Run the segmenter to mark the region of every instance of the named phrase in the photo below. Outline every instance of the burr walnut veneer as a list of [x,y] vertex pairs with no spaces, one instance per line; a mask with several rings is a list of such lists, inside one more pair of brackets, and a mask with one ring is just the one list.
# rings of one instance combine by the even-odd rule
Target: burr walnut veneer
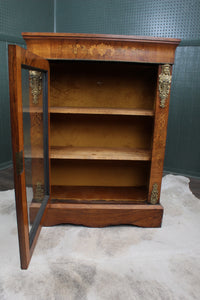
[[[22,267],[26,268],[32,252],[26,249],[28,244],[22,240],[27,239],[27,208],[30,223],[35,224],[45,194],[49,195],[42,211],[46,213],[40,219],[40,227],[66,223],[98,227],[110,225],[129,224],[145,227],[160,227],[162,222],[163,208],[159,202],[166,138],[171,78],[175,49],[181,40],[173,39],[110,35],[50,33],[22,33],[27,45],[27,50],[14,46],[9,47],[11,112],[13,140],[13,157],[15,168],[15,183],[19,233],[21,240],[21,254],[26,253],[26,258],[22,260]],[[25,158],[32,156],[32,173],[33,201],[24,208],[22,201],[26,201],[25,182],[21,183],[25,167]],[[21,106],[22,91],[17,87],[16,76],[22,76],[19,70],[21,66],[29,69],[29,106]],[[30,114],[30,146],[25,148],[22,136],[22,114]],[[46,104],[41,106],[41,98],[48,86],[44,88],[40,71],[47,73],[49,88]],[[38,231],[29,246],[34,247]],[[44,160],[45,177],[41,177]],[[41,147],[38,141],[43,139],[43,143]],[[49,175],[48,184],[44,182]],[[20,166],[20,154],[23,159]],[[45,145],[49,146],[44,152]],[[22,206],[25,211],[21,213]]]

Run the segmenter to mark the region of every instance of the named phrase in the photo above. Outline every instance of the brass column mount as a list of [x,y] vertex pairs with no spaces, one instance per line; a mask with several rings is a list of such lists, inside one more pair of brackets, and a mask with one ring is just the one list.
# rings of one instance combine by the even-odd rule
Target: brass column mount
[[172,76],[170,75],[171,73],[171,66],[169,64],[165,64],[161,67],[162,69],[161,74],[159,76],[159,90],[161,102],[160,100],[160,106],[161,108],[165,108],[165,102],[169,94],[170,89],[171,81]]
[[38,99],[42,89],[42,73],[38,71],[32,70],[29,71],[29,76],[31,92],[33,97],[33,104],[38,104]]
[[43,199],[44,195],[44,187],[41,182],[37,182],[36,184],[35,195],[35,199],[39,201],[41,201]]
[[158,184],[156,183],[154,183],[152,189],[150,203],[154,205],[157,204],[158,200]]

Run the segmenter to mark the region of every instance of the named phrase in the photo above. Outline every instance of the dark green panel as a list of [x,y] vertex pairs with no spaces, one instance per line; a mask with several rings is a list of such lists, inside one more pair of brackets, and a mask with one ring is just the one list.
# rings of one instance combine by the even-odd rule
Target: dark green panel
[[191,47],[179,47],[176,52],[175,67],[174,65],[173,80],[171,94],[171,98],[169,115],[168,132],[165,163],[165,170],[197,176],[200,176],[200,100],[200,47]]
[[182,38],[182,47],[177,49],[172,85],[167,144],[166,149],[165,170],[191,175],[200,176],[200,141],[198,132],[200,128],[200,106],[200,64],[200,0],[147,0],[87,0],[83,1],[79,0],[56,0],[56,20],[57,32],[103,33],[118,34],[125,34],[168,37]]
[[10,121],[9,100],[8,74],[7,57],[7,43],[5,42],[0,42],[0,53],[1,61],[0,82],[0,138],[1,142],[0,151],[0,168],[4,167],[4,165],[8,165],[11,161],[11,142]]
[[38,31],[49,32],[53,31],[54,8],[53,4],[53,0],[9,0],[0,0],[0,32],[8,35],[17,36],[21,36],[21,32],[28,31],[33,31],[37,32]]
[[[0,138],[1,142],[0,153],[0,169],[7,167],[11,164],[12,164],[12,154],[11,137],[10,114],[10,105],[9,90],[8,57],[8,43],[4,41],[0,41],[0,55],[1,59],[0,82],[0,92],[1,90],[0,97]],[[26,47],[22,44],[16,43],[22,47]]]
[[192,39],[196,39],[200,38],[200,23],[199,19],[200,13],[200,0],[155,0],[84,0],[57,0],[56,3],[57,8],[56,12],[57,22],[57,32],[69,32],[92,33],[128,34],[153,36],[174,37]]
[[21,37],[21,32],[26,31],[40,31],[49,32],[53,31],[54,26],[53,22],[54,18],[54,0],[17,0],[0,0],[0,55],[1,59],[0,78],[0,139],[1,143],[0,152],[0,168],[7,166],[11,163],[12,159],[11,150],[11,139],[10,122],[9,99],[8,65],[8,50],[7,43],[22,45],[24,41]]
[[[165,1],[161,0],[86,0],[55,0],[56,6],[56,16],[57,22],[53,25],[53,0],[31,0],[27,1],[23,0],[0,0],[0,34],[4,40],[19,42],[16,38],[20,38],[21,31],[53,31],[54,26],[57,27],[57,32],[73,32],[126,34],[183,38],[182,47],[177,49],[173,80],[171,94],[171,99],[165,165],[165,170],[186,174],[200,176],[200,147],[198,133],[200,126],[199,116],[200,110],[199,106],[200,92],[199,84],[200,80],[199,70],[200,52],[200,24],[199,20],[200,12],[200,0],[169,0]],[[9,112],[8,83],[5,78],[8,76],[6,65],[5,43],[1,45],[0,54],[4,61],[2,66],[1,75],[1,93],[0,104],[6,113],[5,116],[1,108],[0,119],[0,137],[2,141],[5,141],[3,147],[0,151],[0,165],[10,160],[11,155],[10,144]],[[6,35],[12,37],[7,40]]]

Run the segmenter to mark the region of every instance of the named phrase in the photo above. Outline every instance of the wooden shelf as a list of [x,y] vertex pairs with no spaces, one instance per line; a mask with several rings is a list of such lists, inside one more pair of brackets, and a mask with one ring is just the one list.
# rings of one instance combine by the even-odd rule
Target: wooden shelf
[[[54,159],[87,160],[114,160],[137,161],[151,161],[151,151],[147,150],[140,149],[118,148],[104,148],[82,147],[63,147],[55,146],[50,148],[50,159]],[[33,149],[31,154],[31,150],[26,149],[24,153],[25,158],[43,158],[43,153],[42,149]]]
[[51,186],[52,203],[67,202],[65,203],[76,202],[81,202],[88,203],[92,202],[97,203],[108,201],[106,202],[129,203],[146,203],[148,195],[147,189],[145,186],[137,187],[122,187],[88,186]]
[[32,159],[38,158],[42,159],[44,158],[43,149],[39,148],[36,148],[32,147],[32,150],[30,149],[25,148],[24,151],[24,157],[27,158],[34,158]]
[[28,107],[23,107],[23,113],[43,113],[43,107],[39,106],[32,106]]
[[78,114],[105,115],[118,115],[137,116],[154,116],[154,111],[149,109],[135,109],[115,108],[102,108],[82,107],[50,107],[50,113],[59,114]]
[[118,148],[104,148],[82,147],[63,147],[53,146],[55,147],[51,147],[50,154],[50,158],[53,159],[75,159],[98,160],[117,160],[138,161],[147,161],[151,160],[151,151],[147,150],[140,149]]
[[[135,109],[115,108],[102,108],[82,107],[50,107],[50,113],[55,114],[79,114],[100,115],[115,115],[136,116],[154,116],[154,111],[149,109]],[[23,113],[43,113],[43,108],[41,107],[24,107],[23,109]]]

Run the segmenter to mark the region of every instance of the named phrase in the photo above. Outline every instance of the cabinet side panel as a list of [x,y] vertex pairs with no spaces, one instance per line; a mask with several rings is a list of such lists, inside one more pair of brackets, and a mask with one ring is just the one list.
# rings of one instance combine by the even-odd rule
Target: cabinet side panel
[[[161,88],[161,83],[159,83],[160,74],[163,73],[162,69],[162,65],[160,65],[158,71],[157,88],[155,104],[155,111],[154,132],[153,137],[152,158],[151,163],[150,180],[149,187],[148,202],[154,202],[154,204],[159,202],[161,185],[163,170],[164,158],[167,132],[168,114],[169,109],[170,91],[170,83],[167,83],[168,79],[164,78],[166,81]],[[170,74],[166,76],[171,76],[172,72],[172,67],[168,65]],[[169,89],[167,94],[167,89]]]

